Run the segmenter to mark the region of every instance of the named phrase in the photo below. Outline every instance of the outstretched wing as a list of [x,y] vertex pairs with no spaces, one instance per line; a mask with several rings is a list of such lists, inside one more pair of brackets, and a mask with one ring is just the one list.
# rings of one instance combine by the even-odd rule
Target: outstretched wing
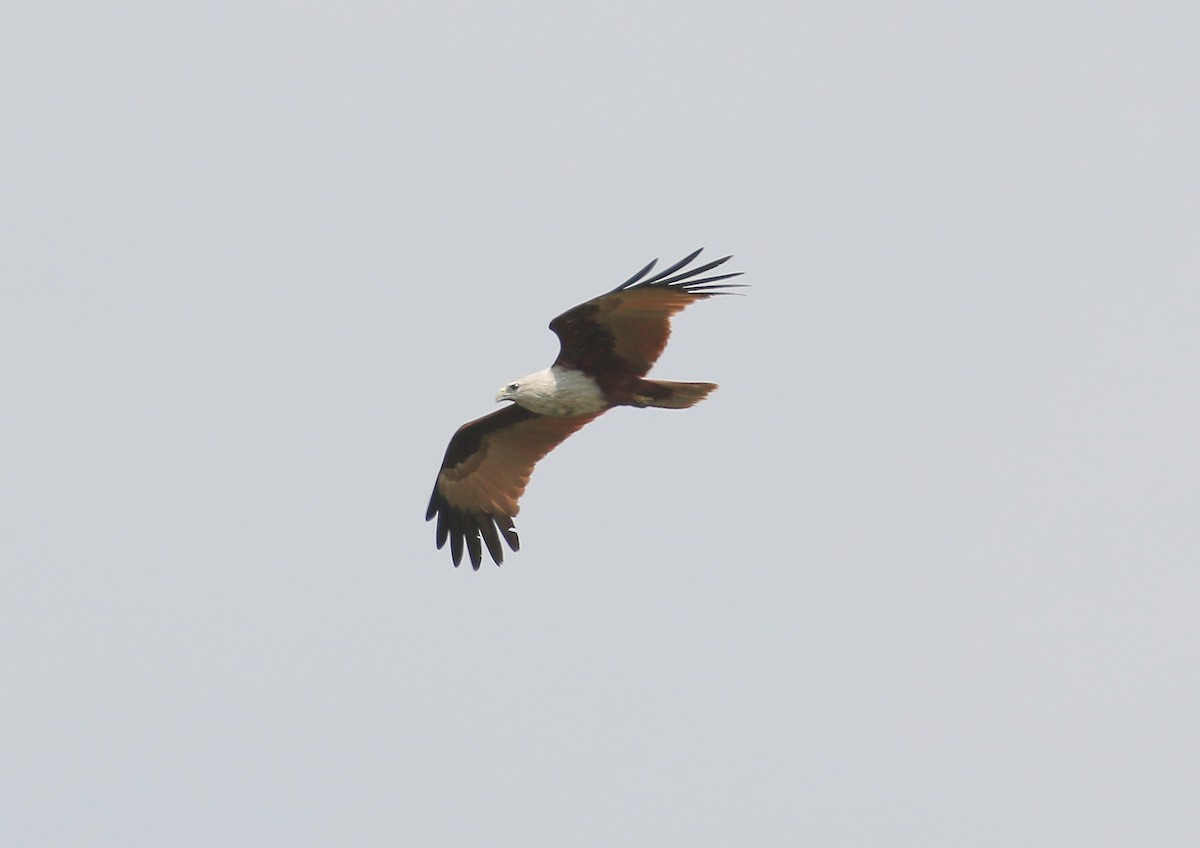
[[449,538],[454,566],[461,564],[464,542],[473,568],[478,570],[482,560],[481,539],[497,566],[503,562],[502,536],[512,551],[519,550],[519,539],[512,520],[519,510],[518,502],[526,487],[535,464],[557,445],[601,413],[575,417],[544,416],[515,404],[461,426],[450,441],[427,510],[426,521],[437,517],[437,546],[440,550]]
[[681,270],[697,257],[701,248],[658,274],[643,280],[658,261],[652,261],[631,278],[610,292],[574,307],[556,318],[548,325],[560,338],[560,353],[554,365],[594,373],[609,370],[643,377],[665,348],[670,332],[670,317],[695,302],[742,286],[719,282],[737,276],[741,272],[699,277],[732,258],[727,256],[686,271]]

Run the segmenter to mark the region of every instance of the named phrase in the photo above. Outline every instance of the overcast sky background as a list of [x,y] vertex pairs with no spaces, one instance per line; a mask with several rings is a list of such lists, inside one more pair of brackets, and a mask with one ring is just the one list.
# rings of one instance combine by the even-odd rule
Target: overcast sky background
[[[1200,339],[1200,13],[1194,3],[617,3],[253,3],[27,3],[3,13],[2,106],[0,590],[0,843],[13,846],[644,845],[1184,846],[1200,834],[1200,556]],[[501,568],[454,569],[422,518],[439,460],[455,427],[491,410],[498,386],[553,360],[552,316],[619,283],[654,255],[669,263],[700,245],[747,274],[748,296],[703,302],[681,316],[656,376],[717,381],[722,389],[691,412],[616,410],[568,441],[537,469],[518,520],[524,547]]]

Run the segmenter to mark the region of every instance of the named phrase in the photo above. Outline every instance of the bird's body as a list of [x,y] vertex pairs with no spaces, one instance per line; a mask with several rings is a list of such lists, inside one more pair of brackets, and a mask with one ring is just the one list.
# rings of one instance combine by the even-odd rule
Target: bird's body
[[449,539],[454,565],[460,564],[465,546],[475,570],[481,565],[483,545],[498,565],[504,560],[500,537],[516,552],[520,545],[512,520],[535,463],[567,437],[614,405],[681,409],[693,406],[718,387],[712,383],[663,381],[644,377],[665,347],[670,332],[669,317],[695,301],[728,292],[735,284],[719,283],[738,273],[691,279],[726,262],[730,256],[677,274],[700,253],[699,249],[665,271],[644,280],[656,262],[652,262],[616,289],[568,310],[549,324],[560,340],[560,353],[552,366],[509,383],[495,396],[497,401],[514,401],[513,405],[466,424],[456,432],[447,449],[427,511],[427,521],[437,517],[437,545],[440,550]]

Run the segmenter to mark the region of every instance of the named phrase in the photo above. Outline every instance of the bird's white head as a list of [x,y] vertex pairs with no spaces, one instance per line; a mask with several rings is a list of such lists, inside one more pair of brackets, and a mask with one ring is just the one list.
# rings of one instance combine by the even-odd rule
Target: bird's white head
[[570,416],[594,413],[606,408],[604,396],[594,381],[580,372],[553,367],[527,375],[509,383],[500,389],[496,397],[497,402],[509,400],[537,413],[555,416]]
[[507,401],[521,402],[530,398],[554,393],[555,383],[548,369],[532,373],[511,382],[502,387],[496,396],[496,402]]
[[495,398],[496,402],[509,401],[515,401],[517,393],[521,387],[519,381],[513,381],[500,389]]

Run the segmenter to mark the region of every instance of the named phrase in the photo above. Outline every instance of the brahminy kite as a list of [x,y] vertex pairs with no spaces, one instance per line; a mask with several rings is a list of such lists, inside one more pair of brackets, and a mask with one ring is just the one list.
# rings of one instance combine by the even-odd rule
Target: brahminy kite
[[483,543],[497,566],[503,562],[502,538],[515,553],[520,547],[513,520],[535,464],[569,436],[614,406],[656,407],[676,410],[691,407],[717,388],[717,384],[643,379],[665,348],[670,332],[670,317],[696,301],[723,294],[741,285],[719,282],[740,275],[740,271],[693,279],[725,263],[729,256],[683,271],[702,252],[698,250],[649,279],[657,260],[653,260],[620,286],[559,315],[548,326],[560,339],[560,352],[552,366],[506,384],[495,399],[515,403],[460,427],[449,442],[427,510],[426,521],[437,517],[436,536],[438,550],[449,540],[454,566],[460,565],[465,544],[473,569],[480,569]]

